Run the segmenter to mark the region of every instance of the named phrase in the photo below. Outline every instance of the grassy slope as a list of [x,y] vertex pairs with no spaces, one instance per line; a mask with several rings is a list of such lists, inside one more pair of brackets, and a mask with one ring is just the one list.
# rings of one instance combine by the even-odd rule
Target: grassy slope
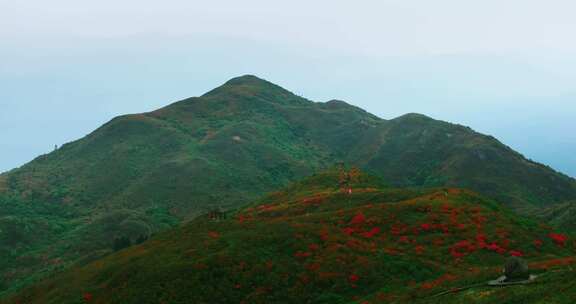
[[[554,280],[576,277],[574,272],[552,273],[561,262],[573,263],[574,245],[558,246],[548,236],[549,228],[518,217],[503,207],[468,191],[455,189],[403,190],[385,188],[374,178],[363,175],[353,186],[352,196],[336,190],[337,174],[324,174],[315,176],[266,197],[257,203],[236,213],[232,219],[216,222],[201,217],[181,228],[166,232],[141,245],[132,247],[100,260],[57,276],[22,293],[8,303],[84,303],[83,297],[90,295],[90,303],[404,303],[412,302],[465,303],[472,299],[487,303],[498,299],[500,303],[570,303],[570,297],[576,295],[569,287],[571,282]],[[520,251],[539,273],[549,270],[536,286],[499,289],[480,287],[436,298],[432,296],[445,290],[486,281],[497,277],[504,259],[512,250]],[[504,249],[499,253],[485,247],[493,243]],[[563,293],[553,293],[550,287],[563,288]],[[542,245],[534,246],[534,240],[542,240]],[[547,302],[541,302],[540,294],[546,296]]]
[[564,203],[550,206],[534,214],[536,216],[550,223],[556,227],[565,231],[574,231],[576,228],[576,201],[573,201]]
[[[46,274],[42,270],[65,267],[74,262],[93,259],[108,253],[115,236],[156,233],[203,213],[213,206],[235,208],[268,192],[341,161],[356,165],[384,178],[395,186],[454,186],[472,189],[516,208],[562,201],[576,198],[576,182],[538,164],[529,161],[492,138],[463,127],[412,114],[387,121],[340,101],[315,103],[299,97],[275,85],[252,76],[232,79],[224,85],[200,97],[187,99],[150,113],[123,116],[114,119],[83,139],[71,143],[22,167],[0,177],[0,241],[0,259],[0,294],[8,288],[16,288]],[[42,222],[47,218],[50,229]]]

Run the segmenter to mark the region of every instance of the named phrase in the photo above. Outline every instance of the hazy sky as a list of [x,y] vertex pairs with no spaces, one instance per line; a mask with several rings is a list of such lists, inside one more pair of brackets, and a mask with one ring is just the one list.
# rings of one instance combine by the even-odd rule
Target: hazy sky
[[60,144],[82,137],[116,115],[151,110],[183,98],[199,95],[232,77],[248,73],[260,76],[316,101],[325,101],[335,98],[357,105],[384,118],[391,118],[407,112],[420,112],[436,118],[467,125],[481,132],[491,134],[525,155],[576,177],[576,17],[576,1],[468,0],[289,1],[231,0],[227,1],[71,0],[0,0],[0,171],[17,167]]

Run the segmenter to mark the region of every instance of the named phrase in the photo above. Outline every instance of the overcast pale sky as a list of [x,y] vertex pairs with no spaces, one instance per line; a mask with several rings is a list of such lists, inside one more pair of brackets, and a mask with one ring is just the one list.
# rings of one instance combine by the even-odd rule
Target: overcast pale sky
[[576,2],[567,0],[468,0],[289,1],[237,0],[186,1],[116,0],[83,1],[73,0],[0,0],[0,172],[17,167],[60,144],[82,137],[116,115],[152,110],[182,98],[199,95],[232,77],[248,73],[260,76],[316,101],[341,99],[385,118],[392,118],[407,112],[418,112],[440,119],[467,125],[481,132],[491,134],[525,155],[576,177],[576,41],[573,37],[576,32]]

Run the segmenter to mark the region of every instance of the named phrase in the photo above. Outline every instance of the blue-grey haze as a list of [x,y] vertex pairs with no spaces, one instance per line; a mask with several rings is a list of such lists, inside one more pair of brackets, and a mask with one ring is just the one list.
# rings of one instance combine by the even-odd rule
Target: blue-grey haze
[[361,107],[384,118],[391,118],[409,112],[419,112],[435,118],[471,126],[478,131],[492,135],[529,157],[576,177],[576,85],[576,43],[570,36],[576,29],[576,22],[572,15],[576,5],[568,1],[479,1],[474,3],[452,0],[426,1],[409,0],[355,1],[318,1],[313,4],[299,0],[284,4],[258,0],[201,2],[191,1],[118,1],[105,0],[89,3],[67,0],[50,1],[0,2],[0,172],[16,167],[60,144],[82,137],[116,115],[152,110],[186,97],[199,95],[233,77],[245,74],[254,74],[316,101],[340,99]]

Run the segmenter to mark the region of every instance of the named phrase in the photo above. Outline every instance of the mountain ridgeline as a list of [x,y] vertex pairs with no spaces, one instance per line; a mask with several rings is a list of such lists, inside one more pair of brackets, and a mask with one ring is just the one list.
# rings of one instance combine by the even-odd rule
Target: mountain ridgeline
[[185,99],[153,112],[117,117],[85,137],[0,176],[0,292],[19,288],[40,273],[95,259],[108,253],[115,239],[122,237],[135,240],[169,228],[215,208],[233,209],[301,178],[342,163],[360,168],[383,179],[390,187],[455,187],[471,189],[520,212],[576,199],[576,181],[541,164],[530,161],[492,137],[477,133],[469,128],[440,121],[418,114],[409,114],[390,120],[385,120],[344,102],[335,100],[324,103],[313,102],[254,76],[241,76],[201,96]]
[[576,199],[576,181],[530,160],[490,137],[477,133],[466,127],[435,120],[419,114],[409,114],[390,120],[381,119],[342,101],[316,103],[297,96],[280,87],[254,76],[243,76],[234,79],[200,97],[187,99],[150,113],[123,116],[114,119],[83,139],[66,145],[54,153],[43,156],[5,176],[9,190],[25,197],[93,208],[105,206],[134,208],[160,204],[176,208],[179,217],[186,217],[203,206],[214,204],[235,206],[250,197],[272,190],[289,182],[341,161],[379,175],[394,186],[457,186],[471,189],[498,199],[505,204],[516,205],[529,204],[540,206]]

